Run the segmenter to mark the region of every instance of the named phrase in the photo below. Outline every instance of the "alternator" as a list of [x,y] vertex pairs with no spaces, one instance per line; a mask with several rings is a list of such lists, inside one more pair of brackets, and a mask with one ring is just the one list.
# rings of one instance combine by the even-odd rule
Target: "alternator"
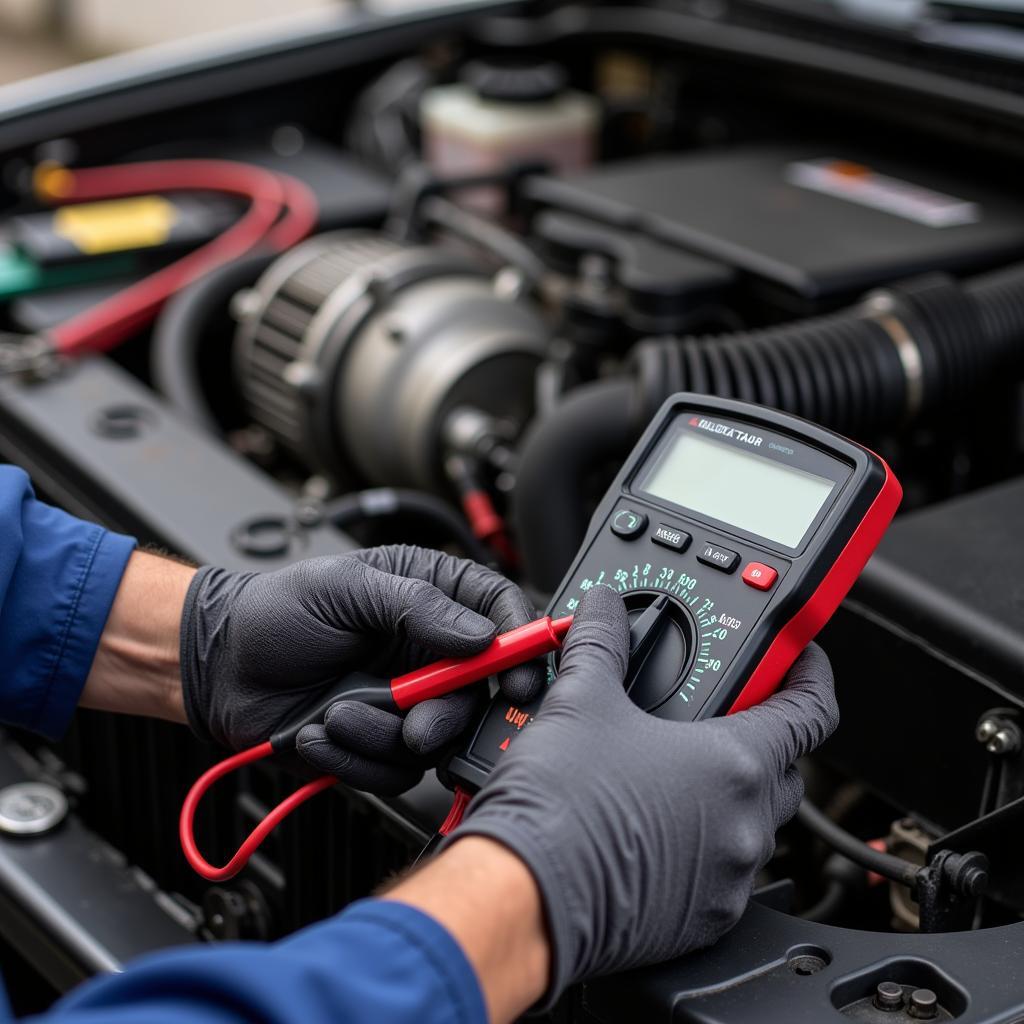
[[307,464],[338,479],[358,477],[374,483],[436,489],[442,485],[444,423],[454,409],[469,407],[521,429],[532,415],[535,371],[545,353],[549,330],[536,309],[496,287],[490,274],[462,253],[435,246],[404,246],[380,234],[361,231],[336,233],[311,239],[272,264],[252,289],[239,297],[235,364],[251,418]]

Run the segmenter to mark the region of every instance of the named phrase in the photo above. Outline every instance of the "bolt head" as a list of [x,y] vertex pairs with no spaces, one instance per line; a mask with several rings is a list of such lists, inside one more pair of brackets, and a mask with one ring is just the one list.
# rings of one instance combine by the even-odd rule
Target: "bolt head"
[[985,718],[977,725],[975,733],[976,739],[982,743],[987,743],[999,730],[999,724],[995,719],[989,718]]
[[900,984],[890,981],[883,981],[878,983],[873,1001],[876,1008],[886,1011],[897,1011],[903,1008],[903,989]]
[[979,867],[972,867],[966,873],[963,885],[963,889],[966,894],[970,896],[976,896],[985,892],[988,888],[989,876],[987,871]]
[[319,381],[319,374],[317,368],[311,363],[300,360],[296,360],[286,365],[283,371],[283,377],[285,381],[303,395],[311,395],[316,391]]
[[295,516],[296,522],[305,527],[314,527],[320,524],[323,518],[323,511],[321,506],[316,502],[311,501],[309,502],[304,502],[295,507]]
[[938,1000],[935,992],[929,989],[921,988],[911,992],[908,1010],[910,1016],[917,1019],[931,1019],[935,1017],[938,1009]]
[[991,753],[1001,755],[1015,753],[1019,748],[1019,738],[1014,732],[1006,728],[1000,728],[991,736],[986,745],[986,750]]
[[523,296],[527,288],[527,283],[522,273],[514,267],[504,267],[496,275],[493,281],[493,288],[496,296],[509,301],[515,301]]
[[235,293],[232,297],[229,304],[229,313],[236,322],[240,322],[256,316],[260,311],[263,301],[258,291],[251,288],[246,288]]

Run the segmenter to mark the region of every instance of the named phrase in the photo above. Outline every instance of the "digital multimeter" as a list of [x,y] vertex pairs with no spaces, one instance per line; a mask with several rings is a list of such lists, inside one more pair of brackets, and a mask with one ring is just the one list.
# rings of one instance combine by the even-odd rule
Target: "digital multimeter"
[[[901,487],[884,460],[855,443],[802,419],[748,403],[683,393],[666,401],[628,458],[592,518],[584,542],[547,610],[552,617],[570,615],[589,588],[605,584],[622,594],[631,625],[631,657],[625,685],[633,702],[659,718],[687,721],[739,711],[764,699],[776,688],[797,656],[836,610],[889,525],[902,496]],[[464,750],[450,760],[444,773],[451,784],[477,790],[522,729],[528,728],[544,697],[520,707],[497,695]],[[557,657],[549,660],[549,683],[557,676]]]

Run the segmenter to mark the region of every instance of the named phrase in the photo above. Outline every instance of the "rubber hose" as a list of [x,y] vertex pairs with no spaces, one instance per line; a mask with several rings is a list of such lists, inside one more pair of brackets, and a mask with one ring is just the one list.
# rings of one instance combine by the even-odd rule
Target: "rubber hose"
[[891,338],[877,322],[845,313],[791,325],[717,337],[644,342],[634,350],[633,363],[643,402],[644,419],[648,419],[671,393],[689,390],[769,405],[854,434],[871,424],[897,422],[905,405],[904,373]]
[[647,340],[634,347],[625,377],[586,385],[571,393],[524,441],[514,497],[514,520],[528,580],[548,593],[556,587],[585,534],[587,511],[580,483],[591,469],[626,453],[665,399],[681,390],[734,398],[778,408],[858,438],[901,425],[932,408],[951,405],[975,392],[980,383],[1021,359],[1024,330],[1024,267],[1019,266],[960,284],[943,275],[932,275],[874,293],[865,304],[848,310],[787,325],[717,336]]
[[801,919],[817,922],[830,922],[838,913],[846,902],[847,894],[847,889],[842,883],[836,880],[830,880],[827,884],[826,890],[819,901],[800,914]]
[[199,371],[198,354],[209,322],[226,309],[232,297],[238,290],[251,284],[277,255],[272,253],[254,252],[214,269],[174,296],[165,306],[155,324],[151,353],[151,371],[156,388],[184,418],[214,434],[222,432],[205,396]]
[[637,415],[636,390],[631,380],[615,378],[584,387],[570,394],[550,415],[535,422],[528,432],[517,477],[513,519],[521,547],[526,577],[539,589],[549,592],[555,588],[580,543],[587,516],[586,489],[587,478],[612,458],[625,458],[641,425]]
[[837,824],[814,805],[804,798],[797,812],[797,820],[824,843],[854,863],[881,876],[913,888],[922,866],[876,849],[847,831]]
[[1008,363],[1020,358],[1024,336],[1024,265],[1014,266],[977,277],[968,282],[965,289],[976,301],[981,323],[981,336],[998,357]]
[[520,270],[526,280],[535,287],[543,278],[546,270],[545,264],[527,245],[511,232],[480,215],[458,206],[453,202],[440,196],[430,196],[421,203],[420,214],[424,220],[434,223],[460,238],[476,245],[495,256],[501,261]]
[[822,873],[826,883],[826,888],[820,900],[799,915],[806,920],[830,922],[840,913],[847,904],[859,899],[868,891],[868,874],[863,868],[839,853],[832,852],[824,863]]
[[[779,408],[856,437],[896,426],[931,408],[950,405],[972,394],[980,383],[1019,358],[1024,331],[1024,268],[1018,267],[961,284],[942,274],[930,275],[873,293],[865,304],[839,313],[782,326],[722,336],[645,341],[633,349],[631,369],[639,385],[645,419],[649,418],[669,395],[687,389]],[[886,325],[890,317],[905,331],[920,363],[920,403],[911,402],[907,371],[896,339]]]

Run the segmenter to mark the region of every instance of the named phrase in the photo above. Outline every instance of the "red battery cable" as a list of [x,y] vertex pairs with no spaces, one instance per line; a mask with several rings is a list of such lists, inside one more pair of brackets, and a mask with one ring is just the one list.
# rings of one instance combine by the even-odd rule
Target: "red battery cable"
[[276,252],[302,241],[315,227],[318,213],[317,200],[308,186],[292,176],[252,165],[226,160],[199,159],[155,161],[75,170],[45,165],[36,170],[36,187],[41,197],[60,205],[174,191],[215,191],[248,199],[250,204],[245,213],[219,236],[53,329],[48,335],[58,353],[71,356],[109,350],[149,323],[167,299],[209,271],[264,244]]

